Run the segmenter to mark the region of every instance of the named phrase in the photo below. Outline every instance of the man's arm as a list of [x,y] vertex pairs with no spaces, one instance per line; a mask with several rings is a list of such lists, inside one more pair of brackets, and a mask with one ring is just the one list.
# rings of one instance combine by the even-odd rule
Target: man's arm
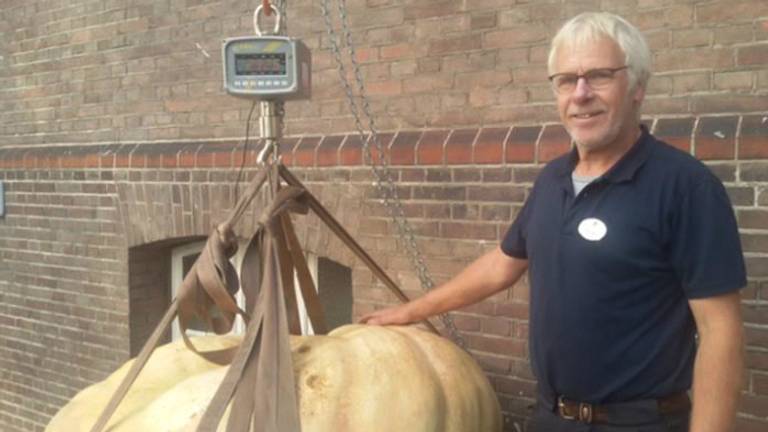
[[374,312],[361,318],[360,322],[379,325],[404,324],[420,321],[429,317],[466,306],[477,302],[516,283],[526,270],[528,265],[528,260],[510,257],[505,254],[497,247],[474,261],[456,276],[441,286],[423,296],[408,303]]
[[699,345],[694,368],[693,393],[693,408],[690,431],[695,432],[724,432],[732,430],[742,381],[744,354],[744,338],[740,307],[740,296],[738,291],[720,296],[691,300],[689,303],[695,319],[699,336]]

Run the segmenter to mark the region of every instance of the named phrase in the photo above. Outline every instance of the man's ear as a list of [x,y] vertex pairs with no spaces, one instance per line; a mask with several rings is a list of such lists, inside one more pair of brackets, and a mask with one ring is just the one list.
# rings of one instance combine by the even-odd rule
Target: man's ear
[[646,83],[638,83],[632,91],[632,98],[636,105],[640,106],[644,100]]

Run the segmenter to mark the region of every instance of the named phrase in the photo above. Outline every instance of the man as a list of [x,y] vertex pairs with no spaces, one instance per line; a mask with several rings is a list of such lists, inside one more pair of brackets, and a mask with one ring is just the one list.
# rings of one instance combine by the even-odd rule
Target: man
[[[405,324],[471,304],[513,285],[528,269],[531,287],[530,340],[531,362],[538,381],[538,404],[532,422],[535,431],[728,431],[732,427],[742,375],[743,339],[738,290],[747,283],[734,215],[724,188],[701,162],[655,139],[640,123],[640,110],[650,74],[650,52],[640,32],[622,18],[606,13],[585,13],[565,23],[553,40],[548,64],[560,118],[575,144],[573,151],[549,163],[540,174],[527,201],[499,247],[476,260],[448,283],[407,304],[378,311],[361,319],[370,324]],[[692,410],[687,392],[691,388]]]

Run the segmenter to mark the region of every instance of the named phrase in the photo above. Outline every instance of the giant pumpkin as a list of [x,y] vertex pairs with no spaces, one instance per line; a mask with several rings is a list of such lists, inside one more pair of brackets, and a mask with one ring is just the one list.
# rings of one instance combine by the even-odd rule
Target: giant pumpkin
[[[470,356],[442,338],[412,327],[388,327],[349,325],[337,329],[325,336],[291,337],[291,346],[303,432],[497,432],[501,430],[500,409],[493,390],[482,371]],[[224,375],[226,368],[209,362],[187,350],[181,342],[161,346],[156,350],[110,421],[107,431],[116,432],[193,431]],[[130,360],[104,381],[84,389],[59,411],[47,427],[46,432],[87,432],[130,367]],[[235,346],[239,341],[235,336],[204,336],[193,341],[203,351]],[[223,419],[218,430],[224,430],[227,421]]]

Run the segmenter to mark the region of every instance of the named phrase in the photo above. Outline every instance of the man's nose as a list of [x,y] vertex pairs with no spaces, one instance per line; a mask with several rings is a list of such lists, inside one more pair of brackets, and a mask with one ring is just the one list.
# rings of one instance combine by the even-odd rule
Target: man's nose
[[576,86],[573,93],[573,98],[576,100],[587,100],[591,98],[593,94],[592,88],[589,85],[584,77],[580,77],[577,81]]

